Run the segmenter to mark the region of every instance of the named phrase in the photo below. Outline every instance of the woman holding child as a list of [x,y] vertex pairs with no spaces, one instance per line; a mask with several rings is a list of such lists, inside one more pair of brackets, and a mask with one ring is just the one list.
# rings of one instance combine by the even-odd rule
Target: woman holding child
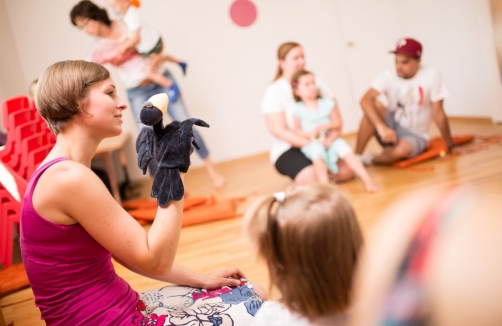
[[[110,19],[106,11],[88,0],[84,0],[75,5],[71,11],[70,16],[72,24],[94,38],[86,58],[87,61],[92,61],[101,64],[109,63],[116,67],[120,78],[126,88],[132,110],[139,129],[143,127],[139,120],[139,113],[144,102],[152,96],[158,93],[170,93],[170,89],[160,85],[148,78],[149,74],[148,61],[143,57],[132,47],[120,53],[118,49],[127,38],[128,32],[124,24],[120,21]],[[224,186],[225,179],[215,168],[209,156],[209,152],[199,133],[194,130],[195,139],[200,148],[197,152],[204,163],[216,189]],[[169,103],[168,112],[173,120],[183,121],[189,117],[180,93],[176,100]],[[173,83],[176,83],[172,75],[167,69],[159,68],[157,72],[161,73]],[[156,170],[156,163],[152,159],[150,166],[150,174],[154,174]]]
[[[298,149],[307,145],[311,142],[309,137],[302,136],[294,132],[293,118],[291,108],[295,102],[291,84],[291,80],[294,74],[304,69],[305,61],[303,49],[299,43],[288,42],[281,45],[278,50],[278,69],[274,81],[266,90],[262,105],[262,113],[264,114],[267,126],[273,137],[272,146],[270,152],[270,158],[279,173],[290,177],[297,184],[304,184],[318,179],[311,161]],[[338,168],[338,174],[330,174],[331,181],[344,181],[353,177],[353,172],[342,158],[337,162]],[[323,97],[333,98],[333,95],[321,79],[316,78],[316,83]]]

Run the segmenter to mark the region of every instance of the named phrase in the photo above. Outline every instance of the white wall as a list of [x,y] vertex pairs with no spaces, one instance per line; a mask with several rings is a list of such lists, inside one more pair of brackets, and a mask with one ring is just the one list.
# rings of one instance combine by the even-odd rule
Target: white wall
[[[0,44],[2,45],[2,49],[0,52],[0,101],[4,99],[19,95],[26,95],[28,91],[28,83],[26,83],[22,73],[21,63],[18,57],[17,49],[12,32],[11,25],[9,21],[5,0],[0,0]],[[4,130],[0,115],[0,130]]]
[[[424,64],[434,65],[441,70],[451,94],[445,105],[449,114],[464,116],[491,116],[492,112],[502,106],[502,94],[497,72],[488,0],[424,0],[419,2],[410,0],[253,0],[258,10],[258,20],[248,28],[237,27],[229,18],[229,9],[234,0],[143,0],[141,10],[162,33],[165,44],[165,51],[188,62],[188,75],[183,77],[178,66],[167,65],[179,82],[185,102],[191,115],[206,120],[212,127],[201,131],[216,162],[268,151],[269,137],[260,112],[260,104],[264,90],[275,74],[277,46],[286,41],[297,41],[304,45],[308,68],[324,78],[334,90],[340,103],[345,132],[355,131],[362,113],[357,102],[377,73],[393,65],[393,57],[386,52],[393,47],[400,36],[413,36],[424,43]],[[5,0],[25,85],[55,61],[82,58],[91,39],[71,25],[68,12],[77,1],[63,0],[42,1],[38,0]],[[139,176],[139,169],[135,168],[134,151],[131,143],[127,155],[131,163],[129,173],[133,179]],[[134,123],[129,115],[124,127],[135,134]],[[193,165],[201,164],[197,157]],[[105,0],[95,1],[103,6]]]
[[378,72],[393,65],[394,57],[387,51],[394,48],[398,37],[413,37],[420,41],[424,47],[422,63],[440,69],[450,94],[445,103],[447,114],[455,116],[492,117],[494,112],[502,112],[502,86],[498,73],[495,48],[488,0],[423,0],[419,1],[407,0],[339,0],[339,16],[342,22],[345,43],[353,42],[352,48],[346,45],[351,71],[351,80],[357,101],[367,89],[368,85]]
[[[305,47],[309,68],[321,75],[337,93],[345,120],[350,121],[352,99],[347,79],[337,22],[333,18],[334,2],[330,0],[312,2],[301,0],[266,0],[254,1],[258,9],[258,19],[250,28],[241,28],[232,23],[228,13],[232,0],[215,1],[186,0],[182,1],[151,0],[142,2],[141,10],[163,34],[166,52],[188,61],[188,76],[182,77],[178,66],[169,66],[181,86],[183,96],[191,115],[206,120],[212,128],[201,131],[216,162],[267,151],[269,146],[269,136],[260,113],[260,104],[264,90],[273,78],[276,67],[276,49],[282,42],[293,40],[302,43]],[[58,60],[81,58],[91,39],[71,25],[68,17],[71,7],[78,1],[51,0],[51,5],[39,0],[7,0],[7,6],[10,17],[23,17],[23,21],[13,19],[12,26],[18,49],[26,49],[20,55],[25,79],[29,80],[38,75],[48,65]],[[354,130],[355,123],[346,123],[346,130]],[[300,21],[315,21],[315,24],[303,25]],[[101,4],[105,1],[95,1]]]

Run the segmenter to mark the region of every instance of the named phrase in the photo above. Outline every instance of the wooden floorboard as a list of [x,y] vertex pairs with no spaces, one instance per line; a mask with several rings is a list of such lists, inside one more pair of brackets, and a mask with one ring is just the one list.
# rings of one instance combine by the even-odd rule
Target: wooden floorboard
[[[349,195],[365,234],[371,231],[381,218],[383,212],[398,198],[407,192],[416,189],[436,185],[446,185],[454,183],[470,183],[482,194],[502,193],[502,143],[490,145],[488,149],[459,156],[439,158],[418,165],[425,171],[419,171],[382,167],[370,167],[368,171],[379,188],[379,192],[372,194],[365,193],[361,180],[355,179],[340,185],[341,189]],[[237,266],[253,281],[258,282],[268,289],[268,276],[264,264],[256,260],[248,241],[242,235],[241,218],[236,218],[182,228],[176,262],[202,272]],[[186,188],[190,196],[211,195],[221,198],[245,196],[249,199],[238,207],[241,213],[257,196],[283,190],[292,184],[287,178],[278,175],[268,160],[268,154],[263,154],[218,164],[218,169],[225,175],[227,182],[225,189],[214,191],[206,171],[202,168],[190,170],[186,177]],[[14,321],[16,325],[45,325],[39,319],[40,315],[39,310],[35,307],[31,290],[26,289],[0,299],[0,305],[7,323]],[[502,133],[502,125],[494,125],[486,120],[462,119],[451,119],[452,134],[470,133],[485,136]],[[131,272],[116,264],[117,273],[128,281],[137,292],[163,286],[161,282],[148,279]],[[147,180],[137,184],[141,196],[148,196],[151,180]],[[373,140],[368,147],[367,151],[378,151],[378,146]],[[345,137],[351,146],[355,146],[355,135]],[[440,135],[434,127],[430,135]],[[278,297],[276,292],[272,297]]]

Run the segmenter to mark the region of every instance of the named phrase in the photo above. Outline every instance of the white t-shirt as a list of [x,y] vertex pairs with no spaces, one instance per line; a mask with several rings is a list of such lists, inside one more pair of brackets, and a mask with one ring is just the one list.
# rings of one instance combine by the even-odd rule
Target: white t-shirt
[[[109,63],[116,67],[118,75],[124,85],[124,87],[128,89],[136,87],[142,82],[146,80],[148,67],[146,60],[135,51],[131,49],[118,56],[117,55],[117,50],[120,44],[126,40],[126,27],[118,21],[117,22],[124,32],[124,36],[118,40],[110,40],[99,37],[95,37],[89,48],[84,60],[103,64]],[[162,67],[158,67],[158,72],[163,70]]]
[[[267,87],[262,103],[262,113],[265,115],[281,112],[285,113],[287,125],[290,129],[294,129],[294,124],[292,111],[295,101],[293,96],[291,84],[284,78],[279,78]],[[270,151],[270,160],[274,164],[281,155],[292,147],[287,141],[272,136],[272,145]],[[322,97],[334,98],[333,94],[322,79],[316,77],[315,80],[316,84],[320,91]]]
[[383,72],[372,82],[371,87],[385,96],[387,109],[394,113],[394,118],[397,123],[406,129],[428,140],[428,132],[432,116],[432,103],[445,99],[448,95],[439,71],[433,68],[425,67],[421,66],[414,77],[410,79],[404,79],[399,77],[394,69],[390,69]]
[[[250,326],[307,326],[324,325],[320,323],[311,323],[308,319],[290,311],[287,307],[280,303],[275,301],[265,301],[256,314],[254,319]],[[331,321],[329,324],[330,326],[345,325],[347,319],[341,316],[339,320]]]
[[155,47],[158,42],[160,38],[160,33],[155,29],[146,21],[141,18],[139,11],[137,8],[131,5],[122,19],[126,26],[129,33],[135,32],[139,30],[140,34],[140,40],[136,47],[137,51],[140,53],[147,53]]

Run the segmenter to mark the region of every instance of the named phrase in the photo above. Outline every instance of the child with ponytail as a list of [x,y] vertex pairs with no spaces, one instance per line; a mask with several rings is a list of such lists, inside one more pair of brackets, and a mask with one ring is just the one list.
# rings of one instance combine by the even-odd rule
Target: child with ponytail
[[252,325],[287,325],[296,326],[319,325],[346,325],[346,313],[351,303],[350,295],[354,270],[363,241],[362,234],[353,209],[346,197],[334,185],[322,183],[312,183],[287,193],[277,193],[273,196],[263,198],[250,207],[244,219],[246,231],[256,248],[259,256],[264,259],[268,267],[271,286],[275,286],[283,294],[280,302],[269,301],[264,303],[256,315]]

